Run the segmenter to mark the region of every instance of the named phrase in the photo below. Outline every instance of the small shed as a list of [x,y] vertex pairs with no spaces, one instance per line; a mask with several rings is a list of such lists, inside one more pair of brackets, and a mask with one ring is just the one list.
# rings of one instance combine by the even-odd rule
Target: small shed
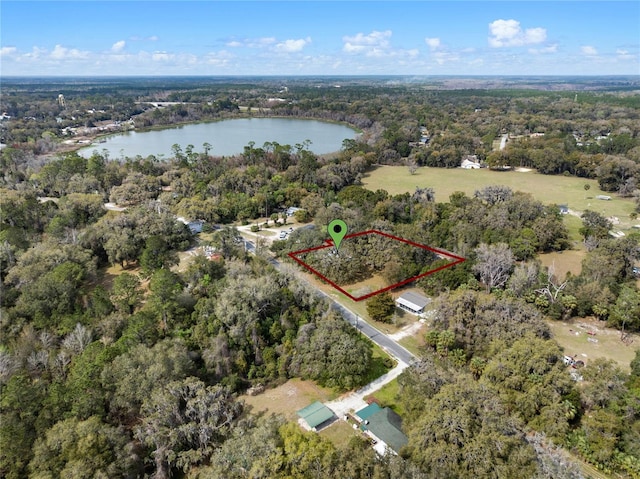
[[297,412],[297,415],[306,422],[310,429],[314,431],[320,428],[321,425],[330,421],[335,418],[333,411],[319,401],[317,401]]
[[431,300],[426,297],[414,292],[407,292],[396,299],[396,306],[401,309],[405,311],[409,312],[413,314],[419,315],[423,313],[426,306]]

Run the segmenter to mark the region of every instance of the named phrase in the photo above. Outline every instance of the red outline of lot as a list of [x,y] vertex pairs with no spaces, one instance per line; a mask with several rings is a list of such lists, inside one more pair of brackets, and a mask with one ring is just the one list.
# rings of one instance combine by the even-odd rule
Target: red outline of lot
[[415,247],[428,250],[438,255],[453,259],[452,262],[421,274],[359,297],[355,297],[346,291],[337,284],[306,263],[297,256],[300,255],[334,246],[333,241],[329,239],[322,245],[315,247],[288,253],[288,255],[299,264],[345,295],[352,300],[357,302],[364,300],[381,293],[397,288],[442,270],[457,265],[466,259],[452,253],[421,244],[376,230],[369,230],[347,235],[342,239],[346,239],[371,234],[378,234]]

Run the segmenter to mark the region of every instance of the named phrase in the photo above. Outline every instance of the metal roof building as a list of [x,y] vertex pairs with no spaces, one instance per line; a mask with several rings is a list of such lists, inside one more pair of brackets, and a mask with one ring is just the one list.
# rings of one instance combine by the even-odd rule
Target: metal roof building
[[377,404],[373,403],[355,414],[359,417],[363,419],[360,428],[371,436],[378,440],[382,444],[376,444],[375,450],[383,455],[388,448],[396,453],[407,444],[408,439],[402,430],[402,418],[388,407],[380,408]]
[[396,306],[404,310],[416,315],[422,314],[426,305],[431,301],[430,299],[417,293],[411,292],[407,292],[396,299]]
[[320,402],[316,401],[310,405],[298,411],[297,410],[297,415],[305,421],[311,429],[315,431],[320,426],[324,423],[327,422],[335,417],[334,413],[330,409]]

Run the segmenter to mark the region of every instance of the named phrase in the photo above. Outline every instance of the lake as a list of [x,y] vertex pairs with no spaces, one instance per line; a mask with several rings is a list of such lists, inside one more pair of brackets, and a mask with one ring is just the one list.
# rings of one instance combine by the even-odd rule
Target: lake
[[203,144],[207,142],[212,145],[210,154],[216,156],[228,156],[242,153],[244,149],[251,141],[255,142],[255,147],[262,147],[265,142],[276,142],[282,145],[302,144],[306,139],[311,141],[310,150],[317,154],[325,154],[340,150],[344,139],[353,139],[358,135],[355,130],[344,125],[312,120],[272,118],[251,118],[192,124],[158,130],[139,132],[132,131],[107,137],[105,142],[93,144],[77,151],[82,156],[88,159],[95,150],[101,152],[106,148],[110,158],[130,157],[155,155],[160,158],[169,158],[173,156],[171,148],[174,144],[180,145],[184,151],[185,147],[190,144],[194,146],[194,151],[203,152]]

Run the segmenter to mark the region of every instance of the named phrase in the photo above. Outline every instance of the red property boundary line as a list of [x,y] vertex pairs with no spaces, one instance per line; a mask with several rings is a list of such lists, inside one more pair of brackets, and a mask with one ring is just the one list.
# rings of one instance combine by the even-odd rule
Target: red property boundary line
[[445,256],[454,260],[450,263],[386,287],[359,297],[355,297],[346,291],[337,284],[306,263],[297,256],[315,251],[332,247],[334,244],[332,240],[325,240],[325,244],[315,247],[288,253],[288,255],[299,264],[326,282],[352,300],[357,302],[364,300],[381,293],[394,289],[422,278],[465,261],[465,258],[443,250],[438,249],[402,238],[377,230],[369,230],[347,235],[342,239],[346,239],[371,234],[377,234],[419,248],[427,250],[442,256]]

